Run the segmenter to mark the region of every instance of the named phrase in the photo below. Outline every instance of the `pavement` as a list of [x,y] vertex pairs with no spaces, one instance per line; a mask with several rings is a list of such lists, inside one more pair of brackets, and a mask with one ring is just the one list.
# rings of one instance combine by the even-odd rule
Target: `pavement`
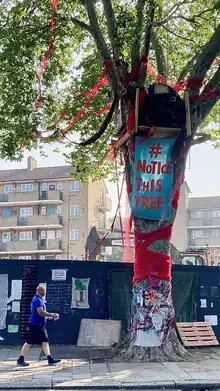
[[220,348],[207,349],[192,352],[189,361],[185,362],[141,363],[133,363],[111,362],[106,360],[104,356],[96,360],[97,355],[94,351],[89,353],[75,347],[64,346],[60,347],[52,347],[52,352],[55,358],[60,358],[64,357],[63,362],[55,367],[49,367],[46,360],[42,357],[41,350],[37,348],[31,348],[28,358],[31,367],[25,368],[16,367],[16,361],[20,351],[18,348],[1,347],[0,352],[0,389],[21,389],[26,390],[31,389],[40,390],[79,390],[94,389],[92,390],[135,389],[143,390],[150,389],[165,389],[170,390],[177,389],[181,390],[210,389],[220,389]]

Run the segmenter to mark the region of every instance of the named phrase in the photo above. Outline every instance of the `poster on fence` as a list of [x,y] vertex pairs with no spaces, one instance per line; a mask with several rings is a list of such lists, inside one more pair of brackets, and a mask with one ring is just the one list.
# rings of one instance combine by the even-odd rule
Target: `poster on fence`
[[90,278],[80,279],[82,278],[72,278],[72,297],[71,308],[85,309],[89,309],[90,308],[89,303],[89,286]]
[[152,220],[159,220],[163,217],[164,220],[170,220],[172,209],[169,203],[171,199],[173,183],[173,174],[174,168],[171,159],[171,153],[175,140],[173,139],[162,139],[154,138],[144,139],[141,137],[135,137],[135,157],[134,162],[133,185],[131,203],[131,208],[134,216],[137,217]]

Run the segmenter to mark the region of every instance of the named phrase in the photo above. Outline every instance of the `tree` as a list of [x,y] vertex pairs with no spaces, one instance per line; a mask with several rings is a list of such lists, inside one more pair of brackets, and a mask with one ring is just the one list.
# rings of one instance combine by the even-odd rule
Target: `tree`
[[[145,66],[149,56],[152,66],[157,68],[158,72],[172,83],[187,79],[201,81],[198,85],[187,84],[190,100],[192,135],[194,139],[197,130],[213,122],[218,123],[219,115],[218,107],[220,83],[220,68],[218,59],[220,48],[219,1],[208,0],[204,3],[200,0],[162,0],[126,0],[122,3],[118,0],[93,0],[53,1],[53,12],[52,21],[49,9],[52,1],[28,0],[13,0],[1,4],[0,15],[1,64],[0,87],[1,94],[0,119],[1,138],[0,145],[1,156],[10,159],[20,159],[24,149],[29,149],[45,142],[52,142],[60,140],[68,146],[74,145],[69,135],[74,131],[82,141],[93,133],[103,122],[103,116],[93,115],[102,107],[112,101],[117,107],[119,98],[121,99],[123,123],[127,122],[128,108],[132,100],[134,101],[137,87],[141,89],[154,80]],[[161,297],[165,298],[167,308],[166,327],[163,346],[156,348],[143,348],[135,345],[136,330],[131,331],[124,346],[123,354],[126,359],[143,360],[177,358],[185,353],[177,340],[172,324],[173,316],[170,281],[159,280],[159,286]],[[106,159],[100,167],[98,163],[110,145],[115,132],[112,122],[105,133],[95,143],[84,147],[75,145],[71,155],[67,157],[68,161],[78,167],[78,178],[85,180],[90,174],[95,179],[105,176],[113,172],[114,168]],[[87,97],[84,93],[92,89],[104,68],[110,81],[108,85],[103,82],[105,76],[98,82],[104,86],[93,99],[85,116],[79,116],[73,127],[67,124],[79,111]],[[139,291],[146,292],[145,300],[159,290],[152,288],[148,278],[135,284],[132,311],[132,327],[141,314]],[[158,222],[134,217],[134,225],[136,232],[149,233],[158,229]],[[132,175],[134,154],[125,143],[122,152],[130,157],[126,161],[126,178],[132,185]],[[169,254],[169,237],[152,243],[150,250],[154,253]],[[175,164],[174,185],[180,172],[184,172],[184,166],[187,153]],[[129,88],[125,81],[132,69],[141,65],[140,69]],[[212,131],[217,147],[219,142],[219,131],[214,128]],[[172,219],[163,226],[172,225],[176,211],[173,207]],[[39,71],[39,58],[43,59],[45,68]],[[41,97],[36,87],[36,75],[38,75]],[[148,306],[144,317],[152,318]],[[44,137],[42,130],[50,131],[52,135]],[[154,319],[155,327],[159,327],[160,320]],[[34,111],[36,100],[40,108]],[[62,110],[62,121],[57,121]]]

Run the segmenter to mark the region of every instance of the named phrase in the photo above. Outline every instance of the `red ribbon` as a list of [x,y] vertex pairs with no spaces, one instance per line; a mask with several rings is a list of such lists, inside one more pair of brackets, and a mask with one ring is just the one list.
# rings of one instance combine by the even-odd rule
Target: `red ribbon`
[[85,103],[81,109],[74,117],[67,126],[63,129],[61,129],[65,132],[69,131],[74,125],[83,115],[86,109],[94,98],[99,89],[103,86],[107,84],[108,80],[104,75],[106,74],[106,70],[104,70],[103,73],[97,83],[89,93],[87,101]]
[[[51,38],[50,42],[49,47],[45,53],[43,59],[41,63],[40,70],[37,75],[38,81],[38,89],[39,95],[37,100],[35,104],[35,109],[38,110],[41,105],[42,101],[41,83],[43,78],[44,71],[45,69],[51,53],[54,47],[54,46],[56,39],[56,35],[55,35]],[[52,15],[50,27],[50,30],[54,30],[56,26],[55,17],[55,15],[59,0],[53,0],[52,3]]]

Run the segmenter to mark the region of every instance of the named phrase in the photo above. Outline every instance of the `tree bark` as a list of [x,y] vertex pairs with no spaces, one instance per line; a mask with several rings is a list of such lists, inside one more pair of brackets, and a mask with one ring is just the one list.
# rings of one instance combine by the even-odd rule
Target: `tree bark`
[[[187,353],[179,341],[174,326],[174,311],[171,293],[172,289],[171,282],[160,280],[157,287],[152,287],[149,279],[145,279],[134,284],[133,289],[133,296],[131,310],[131,325],[128,335],[121,348],[120,355],[121,359],[128,361],[140,362],[157,361],[180,361],[187,357]],[[143,292],[156,295],[158,299],[154,306],[165,306],[167,314],[163,325],[164,329],[161,347],[145,347],[135,345],[138,329],[141,329],[146,331],[152,329],[152,301],[144,306],[140,301],[140,297]],[[134,217],[134,229],[138,232],[147,233],[158,230],[158,221],[147,220]],[[125,154],[129,157],[126,160],[126,179],[132,186],[134,158],[134,150],[126,148]],[[170,241],[166,240],[159,240],[149,245],[149,250],[160,253],[169,254],[170,250]],[[175,184],[178,176],[184,169],[185,159],[182,159],[174,165],[174,176],[173,187]],[[172,215],[171,220],[162,223],[161,228],[168,226],[174,222],[176,215],[176,209],[172,207]],[[135,242],[135,247],[138,245]]]

